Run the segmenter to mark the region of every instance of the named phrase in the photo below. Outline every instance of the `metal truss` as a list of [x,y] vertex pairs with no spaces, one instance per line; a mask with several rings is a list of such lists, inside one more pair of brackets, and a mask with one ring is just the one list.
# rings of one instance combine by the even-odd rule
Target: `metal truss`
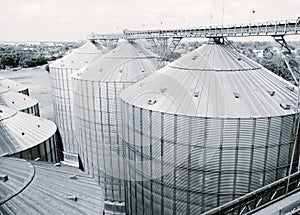
[[150,38],[146,39],[151,45],[154,50],[155,50],[156,54],[163,58],[164,59],[168,59],[170,55],[172,55],[179,44],[182,38],[180,37],[175,37],[173,38]]
[[[286,41],[284,37],[284,35],[275,35],[277,36],[273,36],[274,40],[281,46],[281,51],[282,57],[291,75],[297,86],[299,86],[299,82],[298,78],[299,76],[298,67],[298,63],[293,59],[292,58],[292,54],[291,50]],[[292,64],[290,63],[293,62]]]
[[[289,177],[286,177],[261,188],[243,196],[232,201],[217,208],[211,210],[203,214],[206,215],[221,215],[226,214],[230,215],[252,214],[263,208],[268,206],[275,202],[280,200],[287,196],[295,193],[300,191],[300,172],[296,172]],[[286,194],[286,190],[288,190],[288,194]]]
[[288,35],[300,35],[300,24],[299,19],[290,19],[292,20],[272,21],[262,22],[242,24],[237,25],[219,26],[210,26],[195,28],[171,29],[164,29],[142,30],[131,30],[125,29],[122,34],[94,34],[90,35],[88,39],[92,40],[99,39],[113,39],[117,38],[130,39],[135,39],[168,38],[173,38],[177,37],[186,38],[199,38],[222,37],[236,37],[259,36],[265,36]]

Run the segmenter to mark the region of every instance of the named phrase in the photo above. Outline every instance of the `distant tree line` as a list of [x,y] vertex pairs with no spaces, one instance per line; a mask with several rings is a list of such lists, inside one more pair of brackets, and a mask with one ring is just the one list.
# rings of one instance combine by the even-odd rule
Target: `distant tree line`
[[67,44],[64,46],[47,47],[36,45],[32,46],[20,45],[16,46],[12,45],[6,45],[0,44],[0,69],[13,68],[19,67],[26,68],[44,65],[51,61],[55,60],[62,57],[70,48],[77,48],[81,44]]
[[4,69],[8,67],[14,68],[15,67],[22,67],[24,68],[37,66],[47,64],[48,60],[50,60],[35,51],[26,51],[20,50],[14,47],[4,47],[6,48],[1,47],[0,50],[0,69]]
[[[290,81],[293,80],[290,72],[287,66],[281,53],[281,47],[277,43],[273,42],[238,42],[234,44],[240,52],[253,60],[257,62],[269,70],[280,76],[285,79]],[[291,68],[296,71],[300,71],[300,42],[289,42],[289,48],[291,49],[291,53],[287,54],[287,60]],[[258,54],[254,51],[262,51],[262,56],[258,56]],[[283,53],[287,53],[285,49],[282,49]],[[296,77],[300,75],[296,73]]]

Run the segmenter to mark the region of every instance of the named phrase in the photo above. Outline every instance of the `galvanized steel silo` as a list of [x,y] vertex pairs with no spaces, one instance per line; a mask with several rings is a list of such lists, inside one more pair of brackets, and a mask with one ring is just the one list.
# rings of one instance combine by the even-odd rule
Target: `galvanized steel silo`
[[0,85],[0,105],[4,105],[23,112],[37,116],[40,116],[39,112],[39,108],[38,101],[26,95],[12,91],[13,90],[7,89],[5,88]]
[[74,79],[73,91],[74,89],[74,119],[76,126],[76,134],[78,138],[79,146],[79,154],[85,170],[94,176],[104,188],[105,200],[105,211],[123,212],[125,199],[123,182],[124,178],[123,157],[123,153],[120,134],[121,134],[121,106],[119,96],[121,91],[128,86],[140,80],[158,69],[159,63],[156,56],[134,42],[122,41],[116,48],[96,59],[76,74],[71,77]]
[[294,135],[294,123],[296,119],[296,112],[297,88],[281,78],[227,46],[223,44],[217,44],[212,41],[179,59],[143,80],[124,90],[121,94],[122,105],[124,154],[127,161],[126,170],[126,176],[132,180],[127,182],[126,195],[127,214],[197,214],[225,203],[287,175],[293,147]]
[[55,120],[57,124],[59,131],[61,135],[64,148],[64,160],[70,163],[77,163],[77,156],[78,152],[77,145],[76,141],[74,137],[74,127],[72,119],[72,101],[73,97],[72,92],[71,75],[83,67],[97,56],[100,52],[95,45],[88,41],[86,44],[70,53],[64,57],[56,61],[49,66],[50,70],[51,84],[53,99],[54,110]]
[[5,88],[10,89],[17,92],[27,95],[29,95],[29,91],[28,87],[25,86],[12,80],[5,78],[1,76],[0,77],[0,86],[4,87]]
[[12,156],[27,159],[34,159],[38,158],[45,161],[54,162],[58,162],[60,158],[59,149],[61,145],[60,139],[57,133],[57,129],[56,125],[52,122],[48,120],[38,117],[27,114],[4,106],[0,106],[0,156]]

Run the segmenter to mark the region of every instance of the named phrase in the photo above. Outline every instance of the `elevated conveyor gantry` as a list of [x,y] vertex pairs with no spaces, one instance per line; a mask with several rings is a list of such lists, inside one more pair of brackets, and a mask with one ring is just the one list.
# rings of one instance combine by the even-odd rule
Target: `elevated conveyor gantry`
[[124,29],[122,34],[92,34],[87,38],[93,42],[100,41],[116,41],[120,39],[134,40],[139,39],[145,39],[158,49],[157,53],[163,58],[166,58],[172,54],[180,42],[182,38],[211,38],[234,37],[263,36],[271,36],[275,38],[282,38],[286,35],[300,35],[300,18],[296,19],[277,21],[255,22],[251,23],[219,26],[210,26],[194,28],[170,29],[137,30]]

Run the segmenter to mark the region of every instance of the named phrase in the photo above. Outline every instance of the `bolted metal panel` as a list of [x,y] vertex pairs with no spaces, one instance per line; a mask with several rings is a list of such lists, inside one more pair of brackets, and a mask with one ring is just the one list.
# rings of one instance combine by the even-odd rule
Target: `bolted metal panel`
[[[164,68],[122,91],[121,96],[123,112],[123,135],[124,155],[126,159],[125,175],[132,180],[126,182],[128,209],[129,214],[155,213],[166,214],[198,214],[230,201],[287,175],[290,163],[294,138],[297,88],[246,57],[233,50],[229,46],[211,41],[209,43],[173,62]],[[290,107],[290,110],[282,106],[282,101]],[[270,94],[270,90],[276,92]]]
[[84,168],[89,174],[93,175],[104,188],[106,200],[113,201],[124,201],[124,194],[123,183],[124,177],[123,150],[120,135],[122,129],[121,124],[121,111],[119,98],[118,96],[124,88],[132,84],[133,83],[120,83],[116,82],[108,83],[94,82],[83,80],[76,80],[76,87],[74,87],[74,116],[76,135],[79,144],[78,147],[79,154],[83,161]]
[[208,118],[181,116],[141,109],[124,102],[122,103],[124,116],[123,129],[124,154],[127,162],[126,171],[127,177],[133,179],[126,182],[128,190],[128,213],[132,214],[151,213],[180,214],[186,213],[197,214],[223,204],[285,176],[288,170],[290,157],[289,153],[293,143],[292,126],[295,115],[289,115],[270,118],[224,119],[216,118]]
[[73,116],[73,101],[72,86],[71,75],[73,74],[83,67],[89,62],[93,60],[96,56],[101,55],[101,53],[96,46],[89,42],[86,44],[60,59],[59,59],[50,65],[50,71],[51,87],[53,98],[54,113],[56,122],[61,135],[64,148],[64,159],[70,161],[77,162],[77,154],[78,152],[76,140],[75,138]]
[[5,77],[0,76],[0,86],[6,89],[10,89],[16,92],[21,93],[25,95],[28,95],[29,97],[29,91],[28,87],[25,86],[12,80],[4,78]]
[[[158,65],[154,57],[149,56],[149,52],[141,47],[137,44],[124,41],[115,49],[96,59],[78,72],[72,76],[73,80],[74,104],[74,119],[79,155],[82,160],[85,171],[94,176],[104,189],[107,209],[112,210],[114,202],[125,202],[124,181],[124,164],[122,138],[122,113],[120,95],[122,90],[133,84],[157,69]],[[138,123],[134,126],[140,126]],[[138,110],[135,114],[139,114]]]
[[0,104],[23,112],[37,116],[39,116],[39,110],[38,101],[28,96],[14,91],[9,88],[6,88],[1,85],[1,82],[0,85]]
[[56,125],[52,122],[48,120],[37,117],[13,110],[4,106],[0,106],[0,131],[1,135],[0,155],[12,156],[17,157],[34,160],[34,159],[38,158],[41,160],[52,162],[56,162],[61,158],[58,151],[60,148],[60,140]]

